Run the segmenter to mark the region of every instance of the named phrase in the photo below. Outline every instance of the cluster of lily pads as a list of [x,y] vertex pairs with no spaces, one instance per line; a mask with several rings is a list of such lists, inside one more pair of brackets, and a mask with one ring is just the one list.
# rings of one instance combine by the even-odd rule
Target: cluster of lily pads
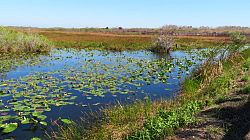
[[[12,79],[1,79],[0,84],[0,128],[2,128],[2,133],[8,133],[14,131],[20,124],[47,125],[45,112],[51,111],[51,106],[62,106],[75,104],[75,98],[83,98],[82,94],[86,95],[86,100],[91,100],[93,96],[99,96],[104,97],[107,93],[115,95],[120,94],[129,94],[134,93],[135,88],[142,93],[145,92],[140,88],[148,85],[161,83],[170,84],[167,79],[172,78],[177,79],[187,75],[196,62],[202,60],[201,55],[194,54],[192,53],[188,56],[180,58],[168,58],[150,59],[145,57],[146,52],[142,55],[135,53],[129,53],[130,55],[120,53],[98,52],[94,51],[88,52],[84,51],[80,52],[69,50],[56,50],[53,54],[43,58],[43,62],[40,58],[38,62],[33,64],[41,65],[42,62],[45,67],[52,67],[48,71],[40,72],[35,71],[23,77]],[[172,73],[177,73],[177,75],[173,75]],[[69,120],[63,120],[67,122]]]

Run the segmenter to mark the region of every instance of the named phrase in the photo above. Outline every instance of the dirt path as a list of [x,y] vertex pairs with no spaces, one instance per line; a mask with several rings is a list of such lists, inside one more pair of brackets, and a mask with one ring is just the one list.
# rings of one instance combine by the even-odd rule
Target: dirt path
[[224,98],[219,101],[213,106],[205,109],[197,116],[200,121],[195,125],[184,128],[177,130],[174,137],[169,138],[167,139],[188,140],[204,140],[202,139],[211,140],[250,140],[250,102],[249,93],[243,93],[242,88],[248,83],[238,80],[235,89],[229,94]]

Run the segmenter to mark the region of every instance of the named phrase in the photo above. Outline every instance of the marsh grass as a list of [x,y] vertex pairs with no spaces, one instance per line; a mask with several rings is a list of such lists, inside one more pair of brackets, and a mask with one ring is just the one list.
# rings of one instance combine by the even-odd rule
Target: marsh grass
[[[42,30],[36,32],[45,36],[49,39],[54,42],[56,47],[63,48],[75,48],[82,49],[107,50],[116,51],[139,50],[150,50],[154,45],[155,39],[155,35],[134,35],[120,34],[120,35],[108,33],[106,34],[100,32],[95,33],[87,32],[69,32],[65,30],[59,31],[52,31]],[[230,40],[226,37],[204,37],[198,36],[194,37],[190,36],[175,36],[174,39],[178,47],[174,47],[173,50],[184,50],[196,48],[206,48],[219,47],[222,42],[227,42]]]
[[[125,51],[146,50],[152,50],[152,48],[155,48],[154,40],[149,37],[125,37],[121,39],[120,37],[113,37],[114,39],[101,38],[101,37],[96,36],[97,40],[92,40],[87,38],[83,38],[79,40],[75,41],[76,40],[68,40],[67,37],[63,38],[56,38],[54,42],[55,46],[59,48],[76,48],[81,49],[100,50],[121,51]],[[185,38],[177,38],[175,42],[177,45],[177,47],[172,47],[172,50],[187,50],[197,48],[197,49],[206,48],[220,47],[222,43],[223,42],[214,42],[201,39]],[[97,39],[100,38],[102,39]]]
[[48,52],[53,46],[53,45],[46,37],[36,34],[31,34],[18,32],[9,28],[5,27],[0,27],[0,53],[28,53],[30,52],[35,53]]
[[191,49],[195,49],[210,48],[221,47],[222,44],[226,42],[227,44],[229,41],[229,40],[225,38],[221,38],[217,37],[213,38],[197,37],[176,37],[175,40],[176,45],[177,43],[177,48],[174,47],[173,49],[176,50],[182,50]]
[[79,122],[75,122],[71,124],[70,124],[67,126],[58,125],[58,129],[60,129],[57,131],[60,131],[60,136],[55,132],[54,132],[51,134],[47,134],[48,139],[54,139],[71,140],[80,140],[84,138],[83,136],[85,135],[85,129],[86,129],[83,124],[82,125],[80,120]]
[[60,48],[75,48],[82,49],[97,50],[101,50],[118,51],[125,51],[142,50],[146,50],[148,45],[149,47],[150,45],[150,43],[145,42],[145,43],[127,42],[108,42],[92,42],[86,41],[76,42],[58,41],[60,42],[55,42],[55,45]]

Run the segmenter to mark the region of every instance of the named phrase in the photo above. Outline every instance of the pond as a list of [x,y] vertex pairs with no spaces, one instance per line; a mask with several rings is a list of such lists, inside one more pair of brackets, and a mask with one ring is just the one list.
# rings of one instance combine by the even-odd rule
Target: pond
[[46,55],[42,55],[25,59],[18,65],[12,61],[13,66],[9,65],[9,69],[1,73],[0,80],[0,126],[3,128],[0,137],[4,138],[23,139],[29,139],[33,137],[43,137],[45,132],[50,130],[53,121],[60,119],[78,120],[84,114],[91,111],[97,111],[101,108],[110,107],[118,102],[122,104],[128,104],[138,100],[143,100],[146,98],[153,100],[174,98],[180,89],[181,82],[187,77],[192,69],[202,62],[203,58],[196,50],[186,52],[182,51],[176,51],[169,54],[156,54],[146,51],[120,52],[95,51],[67,49],[55,49]]

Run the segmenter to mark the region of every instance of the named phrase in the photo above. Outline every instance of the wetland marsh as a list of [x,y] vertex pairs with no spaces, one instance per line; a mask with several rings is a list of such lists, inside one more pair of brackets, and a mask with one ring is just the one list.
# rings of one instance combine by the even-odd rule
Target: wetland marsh
[[[120,52],[114,52],[89,50],[61,49],[55,49],[45,55],[34,56],[23,59],[21,63],[10,65],[8,70],[2,75],[0,87],[1,93],[0,97],[1,101],[1,113],[0,122],[3,129],[2,134],[3,138],[16,138],[20,137],[31,138],[36,136],[41,137],[48,128],[53,127],[53,122],[57,121],[61,123],[70,123],[71,120],[75,121],[83,114],[87,112],[94,111],[119,103],[124,104],[128,104],[138,100],[142,100],[148,98],[152,100],[171,98],[175,96],[180,89],[182,80],[187,76],[193,68],[203,60],[202,53],[196,53],[196,51],[176,51],[169,54],[163,54],[161,55],[146,51]],[[6,135],[5,130],[14,131]],[[12,126],[3,126],[7,124]]]

